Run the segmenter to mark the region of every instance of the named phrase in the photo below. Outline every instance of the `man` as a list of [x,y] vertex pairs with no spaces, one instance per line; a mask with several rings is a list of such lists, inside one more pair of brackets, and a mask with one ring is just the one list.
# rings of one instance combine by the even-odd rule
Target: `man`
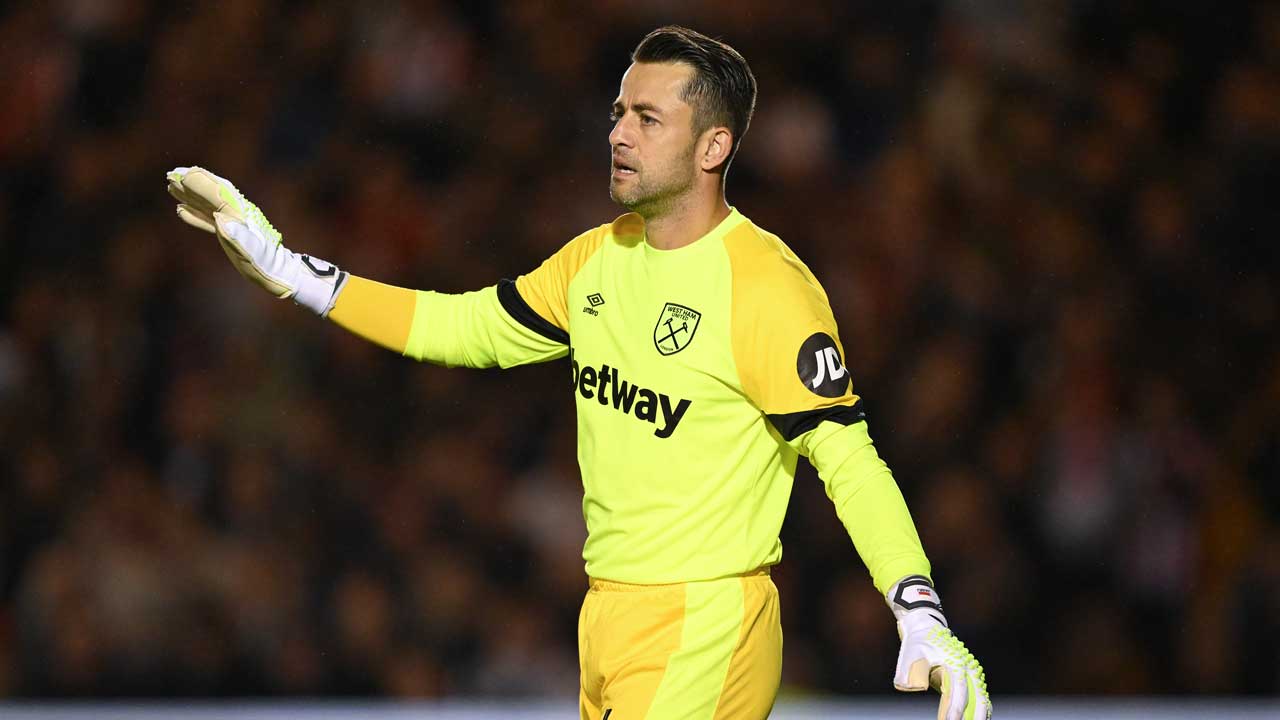
[[768,571],[782,556],[778,537],[798,458],[806,454],[817,468],[840,518],[898,621],[902,644],[893,684],[900,690],[941,690],[940,719],[991,716],[982,669],[947,627],[912,520],[894,480],[874,449],[847,370],[826,293],[808,269],[778,238],[756,226],[725,201],[725,176],[755,109],[755,80],[742,56],[727,45],[685,28],[665,27],[648,34],[636,48],[613,107],[611,198],[631,212],[576,237],[531,273],[477,292],[451,295],[392,287],[349,275],[329,263],[287,251],[271,224],[227,182],[199,168],[178,168],[168,176],[182,220],[216,234],[224,251],[245,276],[378,344],[411,357],[449,366],[506,367],[569,356],[576,405],[587,536],[584,554],[590,584],[579,622],[581,718],[763,718],[770,712],[780,680],[782,642],[777,593]]

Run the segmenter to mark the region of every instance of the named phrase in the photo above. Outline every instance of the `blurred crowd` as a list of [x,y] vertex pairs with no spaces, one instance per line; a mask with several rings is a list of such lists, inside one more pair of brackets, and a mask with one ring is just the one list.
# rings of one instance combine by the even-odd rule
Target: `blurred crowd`
[[[673,20],[724,38],[744,53],[760,81],[758,112],[728,179],[729,201],[804,257],[828,291],[872,434],[909,500],[954,628],[986,666],[992,693],[1280,693],[1280,342],[1280,5],[1239,3],[953,2],[336,2],[62,0],[11,4],[0,16],[0,609],[0,695],[57,696],[577,694],[575,622],[586,581],[569,369],[561,362],[503,372],[436,369],[378,349],[243,282],[211,240],[176,219],[163,176],[174,165],[202,164],[233,180],[269,214],[290,245],[382,282],[448,291],[472,290],[529,270],[573,236],[620,213],[607,199],[609,107],[632,48],[647,30]],[[786,633],[784,692],[890,693],[896,631],[812,469],[798,474],[776,577]]]

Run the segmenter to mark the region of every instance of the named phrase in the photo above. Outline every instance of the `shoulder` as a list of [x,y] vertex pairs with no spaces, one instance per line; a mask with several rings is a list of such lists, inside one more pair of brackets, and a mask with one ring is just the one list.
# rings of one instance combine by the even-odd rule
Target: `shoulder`
[[735,306],[773,307],[790,310],[826,308],[828,304],[826,293],[817,279],[800,258],[776,235],[760,227],[750,220],[745,220],[727,233],[724,242],[733,276]]
[[515,281],[503,281],[498,288],[499,298],[512,316],[547,336],[560,341],[559,336],[545,330],[538,320],[548,323],[562,331],[568,331],[568,317],[566,303],[568,287],[580,271],[601,248],[607,239],[628,226],[623,218],[588,229],[570,240],[533,270],[517,277]]
[[748,397],[767,414],[788,441],[795,438],[807,427],[802,420],[812,415],[791,415],[855,403],[835,321],[825,290],[799,257],[777,236],[748,221],[738,224],[723,239],[732,271],[731,341],[739,378]]
[[623,216],[612,222],[596,226],[581,233],[569,241],[543,263],[555,269],[557,275],[565,282],[572,278],[592,256],[597,253],[607,240],[628,228],[628,224],[624,220],[629,216]]

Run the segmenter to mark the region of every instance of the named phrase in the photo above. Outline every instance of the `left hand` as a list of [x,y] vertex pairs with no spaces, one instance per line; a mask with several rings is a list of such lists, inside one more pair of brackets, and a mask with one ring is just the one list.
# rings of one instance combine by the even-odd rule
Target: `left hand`
[[941,693],[938,720],[989,720],[992,716],[992,707],[982,667],[964,645],[949,629],[936,592],[927,578],[915,575],[903,578],[890,588],[886,599],[898,622],[899,635],[902,641],[895,672],[894,685],[897,690],[912,692],[933,688]]

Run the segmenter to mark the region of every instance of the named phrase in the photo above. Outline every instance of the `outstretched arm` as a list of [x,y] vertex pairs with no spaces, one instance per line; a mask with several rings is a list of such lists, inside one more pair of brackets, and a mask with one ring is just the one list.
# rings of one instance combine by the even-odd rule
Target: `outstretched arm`
[[509,279],[478,291],[456,294],[399,288],[352,275],[328,317],[351,332],[408,357],[449,367],[508,367],[559,358],[567,353],[567,337],[548,337],[517,319],[532,314]]

